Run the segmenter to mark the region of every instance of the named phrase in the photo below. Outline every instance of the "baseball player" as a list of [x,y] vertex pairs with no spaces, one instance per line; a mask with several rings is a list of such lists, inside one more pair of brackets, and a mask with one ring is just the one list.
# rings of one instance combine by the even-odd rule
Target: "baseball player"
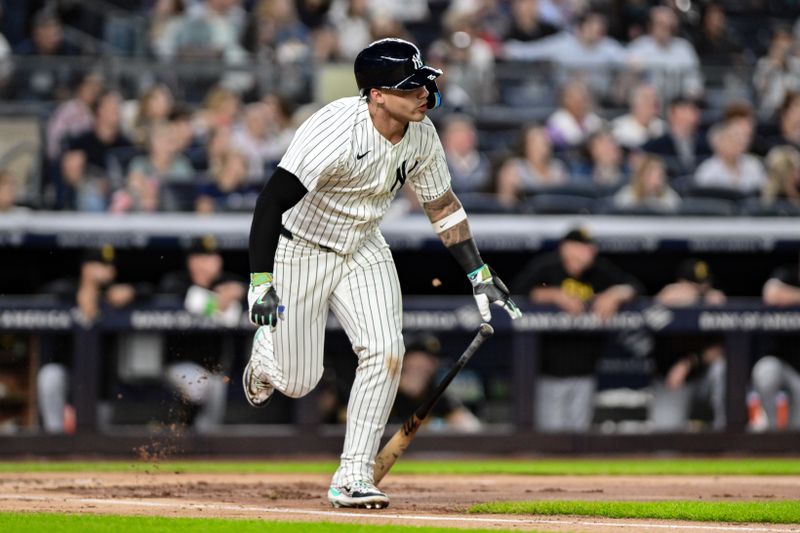
[[333,478],[327,497],[334,507],[386,508],[390,499],[373,484],[374,459],[398,388],[403,355],[400,284],[390,251],[378,227],[396,192],[408,181],[418,197],[437,234],[468,275],[482,318],[491,320],[490,303],[500,306],[514,319],[521,315],[498,276],[484,263],[471,236],[466,214],[453,192],[441,143],[426,112],[439,104],[440,96],[435,80],[443,72],[423,64],[418,47],[401,39],[382,39],[371,44],[358,54],[354,67],[360,97],[341,98],[325,106],[301,124],[277,169],[260,194],[254,213],[249,241],[251,280],[248,297],[251,321],[258,326],[251,355],[242,377],[247,402],[256,407],[265,406],[276,389],[293,398],[305,396],[316,386],[323,373],[323,341],[328,312],[332,310],[348,335],[359,362],[348,405],[346,431],[340,465]]

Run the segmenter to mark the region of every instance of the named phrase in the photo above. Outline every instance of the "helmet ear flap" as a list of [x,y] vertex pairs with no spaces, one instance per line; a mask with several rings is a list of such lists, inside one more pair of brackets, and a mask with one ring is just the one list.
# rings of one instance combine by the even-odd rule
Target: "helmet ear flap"
[[438,87],[435,81],[431,81],[425,85],[425,86],[429,93],[427,99],[427,105],[428,109],[435,109],[441,105],[441,95],[439,91]]

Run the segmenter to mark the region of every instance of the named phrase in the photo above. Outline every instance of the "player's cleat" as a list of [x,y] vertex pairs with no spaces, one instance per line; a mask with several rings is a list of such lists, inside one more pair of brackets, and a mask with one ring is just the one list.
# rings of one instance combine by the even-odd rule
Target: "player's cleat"
[[243,373],[243,387],[246,399],[251,406],[258,408],[264,407],[268,404],[272,397],[275,389],[271,384],[256,377],[253,367],[252,358],[246,366]]
[[354,508],[379,509],[388,507],[389,503],[389,499],[387,495],[378,489],[373,483],[365,481],[359,481],[349,485],[343,486],[330,486],[328,493],[328,499],[334,508]]

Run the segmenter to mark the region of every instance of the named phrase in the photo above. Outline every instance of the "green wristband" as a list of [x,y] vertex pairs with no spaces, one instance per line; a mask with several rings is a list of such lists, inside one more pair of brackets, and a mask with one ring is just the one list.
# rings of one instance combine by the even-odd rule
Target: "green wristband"
[[468,278],[473,285],[473,286],[482,282],[492,277],[491,272],[486,264],[483,264],[482,266],[467,274]]
[[273,274],[268,272],[264,273],[250,273],[250,284],[254,287],[262,285],[268,283],[273,283]]

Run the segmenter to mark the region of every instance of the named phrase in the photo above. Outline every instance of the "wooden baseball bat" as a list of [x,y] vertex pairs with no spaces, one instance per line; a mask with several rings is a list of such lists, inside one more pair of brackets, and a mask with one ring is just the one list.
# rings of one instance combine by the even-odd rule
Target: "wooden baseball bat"
[[422,423],[456,375],[461,371],[480,346],[495,332],[488,323],[482,323],[477,334],[470,344],[439,384],[436,389],[416,410],[403,424],[401,428],[397,431],[376,456],[373,474],[376,485],[381,481],[396,461],[407,449]]

